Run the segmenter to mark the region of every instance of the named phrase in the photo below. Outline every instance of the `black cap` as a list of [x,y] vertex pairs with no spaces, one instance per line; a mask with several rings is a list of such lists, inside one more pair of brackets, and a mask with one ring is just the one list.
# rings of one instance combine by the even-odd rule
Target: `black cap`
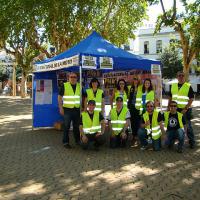
[[120,96],[119,95],[116,99],[116,101],[123,101],[123,98]]
[[93,100],[89,100],[88,102],[88,106],[90,104],[96,105],[96,102]]

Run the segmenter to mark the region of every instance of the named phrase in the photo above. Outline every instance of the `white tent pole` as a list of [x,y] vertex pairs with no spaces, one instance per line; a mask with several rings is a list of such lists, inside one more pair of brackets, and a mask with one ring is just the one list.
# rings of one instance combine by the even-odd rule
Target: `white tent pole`
[[[80,114],[82,110],[82,64],[80,64],[79,69],[79,75],[80,81],[79,79],[80,83]],[[79,57],[81,58],[81,56]],[[81,60],[81,61],[82,61],[83,60]]]
[[32,98],[32,101],[31,99],[32,105],[32,131],[34,127],[33,127],[34,113],[33,115],[34,111],[33,102],[34,95],[33,91],[35,90],[33,89],[34,83],[34,73],[32,76],[32,96],[31,94]]

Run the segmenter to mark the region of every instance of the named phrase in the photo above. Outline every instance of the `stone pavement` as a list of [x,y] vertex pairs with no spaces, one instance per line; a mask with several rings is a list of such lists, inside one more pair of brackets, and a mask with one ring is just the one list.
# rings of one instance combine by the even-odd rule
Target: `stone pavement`
[[124,199],[137,200],[168,200],[177,199],[190,200],[200,199],[200,150],[199,146],[200,112],[200,102],[195,109],[195,116],[193,123],[198,142],[197,148],[193,150],[186,147],[183,154],[179,154],[174,151],[169,151],[165,149],[160,152],[147,151],[143,152],[136,148],[119,149],[113,150],[105,146],[99,152],[89,151],[82,151],[79,146],[69,150],[64,149],[61,144],[62,136],[61,132],[53,130],[32,130],[31,123],[31,103],[30,99],[16,99],[0,97],[0,200],[21,200],[25,199],[30,200],[60,200],[79,199],[88,200],[92,199],[96,200],[100,199],[105,200],[113,199],[114,200]]

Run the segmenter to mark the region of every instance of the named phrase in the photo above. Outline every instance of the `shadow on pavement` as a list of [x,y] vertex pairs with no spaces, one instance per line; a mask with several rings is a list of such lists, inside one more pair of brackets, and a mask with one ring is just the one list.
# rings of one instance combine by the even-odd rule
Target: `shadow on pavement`
[[[186,148],[183,154],[179,154],[174,151],[164,149],[160,152],[146,151],[141,151],[137,148],[118,149],[114,150],[104,147],[98,152],[90,151],[82,151],[79,146],[74,146],[70,151],[63,148],[61,143],[62,137],[62,133],[54,130],[38,130],[32,131],[31,126],[31,106],[29,100],[10,100],[7,104],[4,100],[0,102],[0,153],[0,199],[14,199],[18,200],[27,199],[87,199],[106,199],[149,199],[169,200],[172,199],[199,199],[198,194],[200,190],[200,151],[199,146],[193,150]],[[194,129],[199,142],[200,115],[198,112],[199,107],[196,107],[193,121]]]

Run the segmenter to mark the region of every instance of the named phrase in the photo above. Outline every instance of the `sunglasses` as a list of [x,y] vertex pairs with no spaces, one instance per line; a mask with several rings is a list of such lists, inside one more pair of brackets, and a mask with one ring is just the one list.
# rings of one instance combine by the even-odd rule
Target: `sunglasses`
[[178,77],[184,77],[184,75],[183,74],[179,74]]
[[78,78],[75,76],[70,76],[70,78]]
[[177,107],[177,105],[170,105],[170,107]]
[[150,105],[145,107],[150,108],[155,107],[152,105]]
[[139,80],[137,78],[133,78],[133,80]]

